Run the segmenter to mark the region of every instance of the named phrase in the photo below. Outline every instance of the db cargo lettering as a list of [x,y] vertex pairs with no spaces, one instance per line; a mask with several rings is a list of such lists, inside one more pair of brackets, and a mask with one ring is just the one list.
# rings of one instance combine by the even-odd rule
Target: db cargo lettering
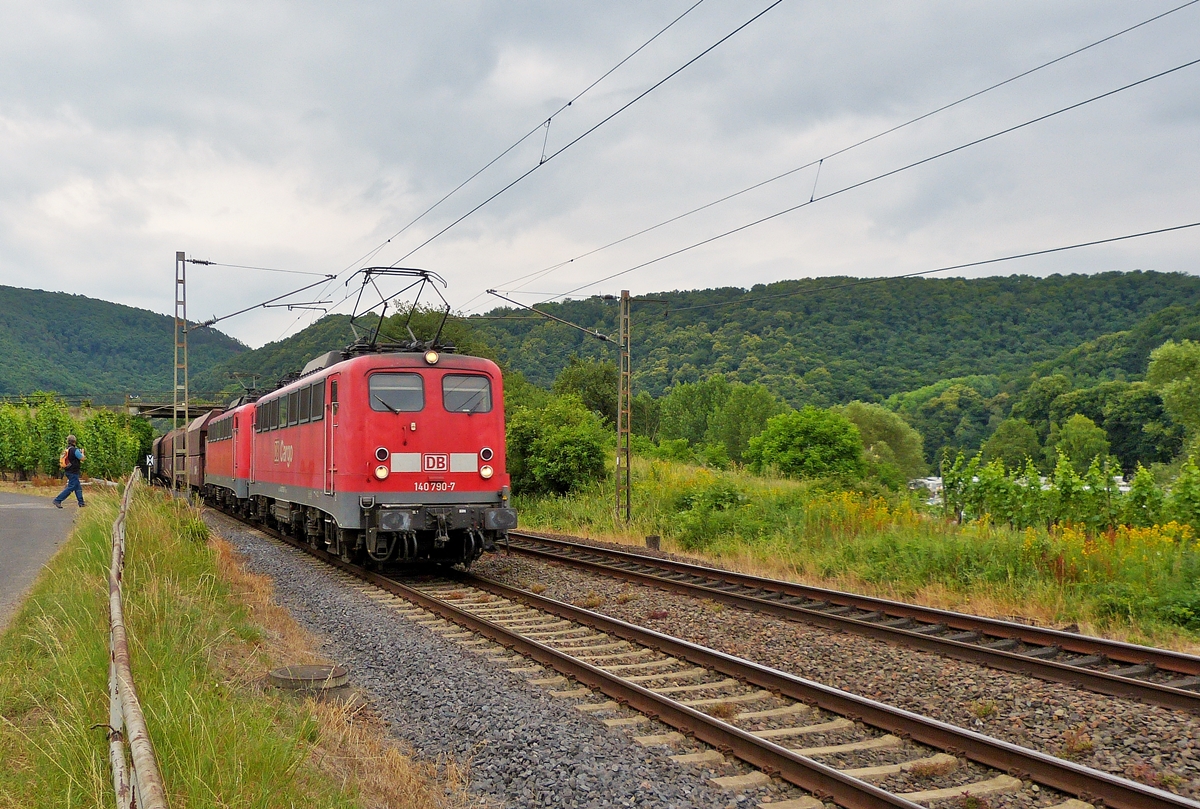
[[283,463],[289,466],[292,462],[294,455],[294,446],[285,444],[282,440],[275,440],[273,443],[273,458],[276,463]]

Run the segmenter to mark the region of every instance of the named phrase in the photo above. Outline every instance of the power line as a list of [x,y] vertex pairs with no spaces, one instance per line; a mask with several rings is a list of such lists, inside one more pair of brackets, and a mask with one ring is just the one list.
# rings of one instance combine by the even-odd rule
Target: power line
[[977,261],[946,266],[896,275],[861,280],[842,284],[795,291],[715,303],[672,308],[671,313],[735,305],[743,305],[760,301],[794,296],[803,294],[807,295],[888,281],[993,264],[1067,251],[1081,248],[1106,244],[1199,227],[1200,221],[1190,223],[1067,245]]
[[405,254],[393,264],[399,264],[492,201],[525,179],[551,160],[560,155],[606,124],[641,100],[783,2],[783,0],[774,0],[771,4],[759,12],[663,78],[567,143],[567,144],[546,156],[538,163],[495,192]]
[[[337,273],[337,278],[354,268],[363,266],[390,243],[472,181],[511,152],[527,139],[544,127],[548,128],[551,120],[571,106],[641,51],[665,33],[705,1],[697,0],[692,5],[599,77],[560,107],[545,120],[530,130],[469,176],[449,192],[388,238]],[[280,335],[280,339],[297,324],[304,315],[300,315]],[[327,287],[321,290],[321,295],[325,294]],[[543,164],[548,159],[543,153]],[[339,304],[351,297],[346,296]],[[403,258],[394,263],[399,264]]]
[[547,299],[552,300],[566,297],[580,291],[727,237],[780,217],[821,201],[873,183],[1040,122],[1200,63],[1200,59],[1196,59],[1031,119],[888,171],[768,215],[612,274]]
[[[1200,0],[1189,1],[1113,33],[974,92],[811,161],[643,229],[550,266],[507,281],[504,286],[521,280],[527,283],[543,277],[567,265],[658,229],[814,166],[821,166],[823,162],[893,133],[1056,64],[1195,4]],[[468,305],[485,293],[479,293],[463,305]],[[814,193],[809,197],[815,197],[816,184],[814,179]],[[519,286],[509,292],[520,290]]]
[[369,260],[393,240],[401,235],[488,169],[494,165],[544,127],[548,129],[551,121],[581,98],[698,7],[705,0],[698,0],[681,14],[623,58],[615,65],[557,109],[546,119],[542,121],[465,179],[374,249],[366,254],[344,270],[343,273],[354,266]]

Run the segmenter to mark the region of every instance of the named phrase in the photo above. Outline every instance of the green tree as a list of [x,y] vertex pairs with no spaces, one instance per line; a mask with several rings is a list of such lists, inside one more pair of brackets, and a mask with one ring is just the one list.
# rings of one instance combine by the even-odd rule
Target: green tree
[[1050,440],[1046,447],[1047,458],[1056,462],[1062,456],[1067,456],[1077,474],[1083,474],[1095,458],[1107,456],[1109,451],[1108,439],[1103,429],[1099,428],[1092,420],[1081,414],[1072,415],[1061,427],[1056,425],[1052,428]]
[[515,491],[522,493],[545,493],[564,494],[579,486],[607,475],[607,460],[612,442],[611,434],[597,414],[588,408],[577,395],[554,397],[544,408],[521,408],[509,419],[507,433],[507,460]]
[[531,383],[519,371],[504,371],[504,402],[506,418],[511,418],[512,414],[522,407],[539,408],[544,407],[553,396],[550,392]]
[[975,389],[957,384],[951,386],[938,396],[927,401],[918,408],[912,420],[915,427],[925,439],[925,447],[930,459],[940,457],[944,450],[973,452],[978,450],[987,434],[989,424],[994,412],[988,401]]
[[662,401],[653,397],[646,391],[641,391],[632,399],[631,428],[633,434],[643,436],[653,441],[658,439],[662,415]]
[[896,475],[905,483],[928,472],[922,436],[897,413],[879,405],[856,401],[835,410],[848,418],[859,430],[863,442],[865,462],[875,470],[885,470],[890,467],[895,469]]
[[1183,444],[1183,430],[1166,411],[1161,396],[1146,382],[1110,383],[1119,386],[1105,400],[1103,406],[1103,427],[1110,441],[1112,454],[1119,460],[1124,471],[1133,472],[1139,464],[1167,463],[1181,451]]
[[560,372],[553,385],[553,392],[557,395],[576,395],[587,408],[600,415],[610,424],[615,424],[617,415],[618,369],[612,361],[583,360],[572,353],[565,368]]
[[1200,342],[1185,339],[1179,342],[1169,341],[1152,352],[1146,380],[1161,394],[1164,407],[1174,421],[1185,428],[1189,436],[1196,436],[1200,430]]
[[665,439],[685,439],[693,446],[698,446],[704,442],[708,433],[709,423],[713,416],[724,405],[730,394],[730,385],[723,375],[718,374],[705,381],[683,383],[672,388],[662,400],[662,413],[660,425],[660,436]]
[[789,476],[802,477],[815,477],[833,475],[856,477],[862,473],[862,441],[857,427],[843,415],[811,406],[770,417],[763,433],[751,440],[747,456],[756,470],[772,467]]
[[1072,390],[1073,386],[1069,378],[1061,374],[1036,378],[1020,395],[1014,402],[1010,413],[1011,417],[1020,419],[1031,425],[1038,434],[1039,441],[1044,442],[1048,439],[1051,426],[1050,410],[1056,399]]
[[1036,431],[1024,420],[1016,418],[1009,418],[1002,422],[983,445],[982,454],[986,461],[1000,460],[1008,470],[1018,470],[1024,467],[1027,459],[1040,458],[1042,454]]
[[706,444],[723,446],[730,459],[739,463],[743,461],[751,439],[765,429],[768,419],[786,409],[785,405],[764,386],[757,384],[734,383],[729,386],[728,395],[725,400],[710,417],[705,436]]

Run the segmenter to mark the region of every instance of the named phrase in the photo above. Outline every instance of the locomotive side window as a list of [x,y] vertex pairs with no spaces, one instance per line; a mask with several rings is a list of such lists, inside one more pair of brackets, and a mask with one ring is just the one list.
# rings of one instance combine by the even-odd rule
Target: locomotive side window
[[445,375],[442,381],[444,406],[447,411],[454,412],[479,413],[491,412],[492,406],[490,381],[487,377],[476,375]]
[[376,373],[369,377],[371,409],[378,411],[389,411],[395,413],[421,411],[424,407],[424,395],[423,376],[413,373]]
[[311,402],[312,386],[306,386],[299,391],[299,404],[298,419],[299,423],[308,423],[311,410]]
[[[312,405],[310,417],[312,421],[318,421],[323,419],[325,393],[325,380],[322,379],[312,385]],[[334,389],[336,392],[336,384]]]
[[288,419],[287,424],[294,425],[298,423],[300,395],[300,391],[293,391],[288,396]]
[[288,397],[282,396],[274,402],[278,411],[277,426],[281,428],[287,426],[288,420]]

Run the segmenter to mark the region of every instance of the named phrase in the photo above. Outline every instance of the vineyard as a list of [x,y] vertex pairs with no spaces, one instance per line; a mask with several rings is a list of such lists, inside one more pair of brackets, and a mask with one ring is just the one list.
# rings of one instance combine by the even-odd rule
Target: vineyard
[[116,479],[128,474],[149,450],[153,435],[152,426],[147,420],[113,412],[83,408],[73,413],[61,399],[50,393],[37,393],[22,402],[0,404],[0,479],[29,479],[38,475],[55,476],[60,474],[59,459],[69,435],[74,434],[87,457],[81,466],[83,474],[96,478]]

